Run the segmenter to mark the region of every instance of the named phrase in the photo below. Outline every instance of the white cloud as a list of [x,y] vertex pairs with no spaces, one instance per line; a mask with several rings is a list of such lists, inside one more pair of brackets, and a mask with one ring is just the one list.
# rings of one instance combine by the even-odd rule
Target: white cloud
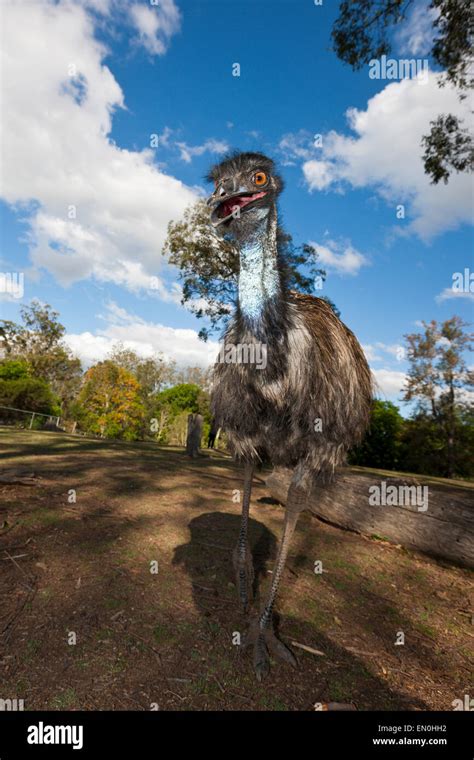
[[303,166],[303,173],[310,190],[316,190],[320,191],[326,189],[333,181],[333,167],[330,162],[312,159],[305,162]]
[[382,368],[384,369],[372,369],[372,373],[376,384],[376,394],[377,396],[381,395],[386,397],[397,398],[399,397],[406,380],[406,376],[405,372]]
[[386,344],[382,342],[376,342],[376,347],[400,360],[405,358],[406,349],[402,345],[398,344]]
[[106,327],[97,331],[97,333],[85,332],[77,334],[70,333],[65,336],[65,342],[81,360],[86,367],[104,359],[118,342],[135,351],[141,356],[148,357],[161,352],[167,360],[175,360],[179,365],[207,367],[214,362],[220,347],[216,341],[204,342],[198,338],[197,331],[190,329],[177,329],[157,323],[148,322],[140,317],[131,314],[113,302],[107,305],[106,313],[101,317],[106,323]]
[[166,126],[161,134],[157,134],[158,140],[158,146],[169,150],[178,149],[181,160],[190,163],[195,156],[200,156],[206,153],[222,154],[230,150],[227,141],[210,138],[200,145],[191,146],[184,141],[177,140],[173,136],[177,132]]
[[405,347],[399,344],[386,344],[382,342],[376,342],[375,345],[365,344],[362,347],[368,361],[385,361],[385,359],[381,356],[379,352],[390,355],[399,361],[403,361],[406,357],[406,351]]
[[[115,20],[131,24],[136,34],[131,40],[133,45],[142,46],[152,55],[163,55],[168,48],[171,37],[180,31],[181,21],[181,13],[173,0],[115,0],[69,0],[69,2],[93,11],[100,16],[104,17],[104,23],[108,28],[113,27]],[[20,3],[23,0],[15,0]],[[42,0],[47,3],[50,0]],[[65,4],[66,0],[62,0]]]
[[358,251],[349,243],[344,245],[328,240],[325,246],[310,240],[309,244],[315,248],[318,255],[319,261],[324,268],[334,271],[340,274],[356,275],[361,267],[368,264],[366,257]]
[[[100,361],[103,361],[111,351],[115,344],[114,341],[104,336],[95,335],[87,331],[79,334],[68,334],[64,337],[64,341],[68,346],[76,357],[80,359],[84,368],[87,368]],[[140,356],[145,356],[142,352]],[[145,355],[150,357],[150,354]]]
[[321,147],[312,151],[312,157],[303,163],[303,172],[310,191],[331,189],[340,191],[348,182],[353,188],[372,187],[391,205],[408,204],[408,210],[412,220],[405,229],[427,240],[442,232],[471,221],[471,203],[472,195],[471,178],[467,173],[452,174],[448,184],[433,185],[423,169],[421,137],[429,132],[430,122],[442,113],[451,113],[465,120],[466,125],[470,123],[469,99],[459,101],[456,91],[448,84],[442,88],[437,87],[440,74],[430,73],[425,85],[414,79],[406,79],[388,84],[384,89],[369,100],[365,111],[352,108],[347,111],[349,126],[355,135],[349,136],[332,131],[324,135]]
[[191,146],[184,142],[175,142],[180,152],[181,159],[187,163],[191,162],[193,157],[202,155],[206,152],[221,154],[227,152],[229,149],[229,145],[224,141],[217,140],[213,138],[211,138],[201,145]]
[[395,37],[396,44],[402,54],[408,54],[416,56],[429,54],[432,48],[437,29],[432,26],[439,14],[438,9],[430,7],[432,0],[421,0],[414,5],[406,20],[401,26]]
[[305,130],[301,130],[297,133],[287,133],[279,140],[278,148],[282,156],[282,165],[295,165],[298,160],[310,160],[313,155],[313,147],[311,144],[311,135]]
[[436,296],[435,300],[439,303],[449,299],[459,299],[474,300],[474,292],[458,290],[455,290],[451,287],[446,287],[441,293]]
[[365,356],[371,367],[375,388],[375,396],[394,401],[399,403],[402,390],[405,384],[406,378],[406,373],[402,370],[397,370],[387,366],[374,368],[372,363],[378,363],[382,362],[386,365],[393,362],[392,356],[400,362],[405,360],[406,356],[404,347],[398,344],[386,344],[380,341],[373,344],[363,344],[362,346]]
[[[146,358],[161,352],[168,361],[173,360],[179,365],[208,367],[214,363],[219,350],[219,344],[215,341],[204,342],[199,339],[196,331],[191,329],[178,329],[151,322],[129,312],[114,301],[107,303],[105,313],[97,315],[105,324],[104,328],[97,330],[95,334],[88,331],[80,333],[68,333],[64,340],[76,356],[80,358],[85,368],[104,360],[118,342],[137,352],[139,356]],[[406,377],[404,372],[385,369],[371,369],[376,385],[376,395],[397,400],[400,395]],[[371,346],[363,346],[368,359],[371,361],[379,359],[374,353]]]
[[180,30],[181,14],[173,0],[160,0],[150,7],[143,4],[133,4],[129,11],[132,22],[138,33],[139,41],[151,55],[163,55],[167,50],[170,38]]
[[[21,211],[29,224],[29,241],[34,267],[48,269],[63,286],[87,277],[121,284],[132,289],[144,286],[160,267],[160,253],[169,221],[180,217],[186,206],[196,198],[196,191],[154,167],[152,150],[134,151],[121,149],[110,138],[113,112],[125,106],[122,90],[109,69],[103,62],[107,51],[94,37],[94,16],[77,3],[30,3],[26,12],[23,4],[13,3],[3,7],[3,159],[3,199]],[[168,1],[161,8],[172,8]],[[161,29],[172,29],[163,22]]]
[[369,344],[362,344],[362,348],[364,352],[366,358],[369,363],[375,361],[381,361],[381,357],[378,355],[375,347]]

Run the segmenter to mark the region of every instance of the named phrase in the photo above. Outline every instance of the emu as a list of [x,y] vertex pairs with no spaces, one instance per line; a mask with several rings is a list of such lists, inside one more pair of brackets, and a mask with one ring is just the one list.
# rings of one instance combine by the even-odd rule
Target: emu
[[277,214],[277,200],[284,185],[271,159],[260,153],[234,152],[210,169],[207,179],[214,182],[215,188],[208,200],[211,222],[219,237],[232,240],[239,249],[238,304],[224,336],[224,346],[260,344],[266,348],[266,363],[259,366],[241,362],[216,362],[210,406],[217,423],[226,431],[233,456],[244,464],[244,482],[241,529],[233,557],[238,594],[245,613],[252,599],[253,563],[247,535],[252,482],[255,465],[262,461],[292,468],[293,472],[288,494],[282,538],[279,545],[269,593],[262,611],[251,621],[245,644],[253,647],[253,665],[258,680],[262,680],[270,670],[269,654],[294,666],[297,661],[289,648],[276,637],[273,625],[273,610],[291,539],[313,483],[328,484],[333,481],[336,468],[344,462],[347,450],[361,440],[368,424],[372,387],[370,371],[361,347],[354,335],[340,320],[325,300],[289,290]]

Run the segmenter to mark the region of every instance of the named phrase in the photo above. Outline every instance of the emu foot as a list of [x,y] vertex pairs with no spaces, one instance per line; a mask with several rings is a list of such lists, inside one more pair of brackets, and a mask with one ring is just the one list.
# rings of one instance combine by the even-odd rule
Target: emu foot
[[254,573],[253,560],[249,545],[247,542],[244,554],[240,549],[238,545],[234,550],[233,555],[233,562],[236,578],[236,582],[240,603],[243,610],[246,613],[253,598],[253,591]]
[[281,641],[277,637],[272,626],[265,628],[261,628],[259,617],[252,621],[245,640],[244,649],[253,648],[253,664],[255,673],[258,680],[261,681],[267,676],[270,670],[270,655],[276,659],[291,665],[293,667],[297,668],[297,660],[289,648]]

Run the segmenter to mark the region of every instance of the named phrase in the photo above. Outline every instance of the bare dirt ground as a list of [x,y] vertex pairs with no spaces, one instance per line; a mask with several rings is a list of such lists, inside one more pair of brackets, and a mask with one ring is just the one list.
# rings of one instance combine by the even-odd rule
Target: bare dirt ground
[[[219,453],[192,461],[178,450],[145,443],[131,444],[80,439],[65,435],[1,429],[0,444],[2,469],[35,476],[30,484],[0,484],[0,699],[24,699],[25,709],[152,710],[310,710],[320,702],[351,702],[360,710],[452,710],[452,701],[472,692],[471,682],[474,630],[471,604],[472,574],[465,570],[327,525],[309,514],[302,515],[290,553],[277,608],[279,634],[286,643],[294,641],[324,653],[320,656],[293,646],[299,662],[298,670],[275,662],[267,680],[260,685],[254,677],[250,656],[235,642],[248,625],[236,602],[231,554],[239,529],[239,505],[233,502],[234,489],[242,488],[239,469]],[[261,478],[253,491],[250,535],[257,571],[256,607],[267,588],[283,517],[281,506],[271,503]],[[314,574],[314,562],[322,560],[324,573]],[[405,645],[396,645],[398,631],[404,633]]]

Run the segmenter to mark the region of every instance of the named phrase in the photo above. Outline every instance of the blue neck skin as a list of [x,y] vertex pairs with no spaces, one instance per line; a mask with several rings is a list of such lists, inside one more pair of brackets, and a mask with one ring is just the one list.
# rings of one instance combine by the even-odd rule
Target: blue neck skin
[[268,302],[274,299],[280,291],[280,278],[277,263],[276,222],[276,209],[272,208],[263,215],[251,237],[242,244],[240,250],[240,270],[238,284],[240,310],[245,319],[251,323],[259,323]]

